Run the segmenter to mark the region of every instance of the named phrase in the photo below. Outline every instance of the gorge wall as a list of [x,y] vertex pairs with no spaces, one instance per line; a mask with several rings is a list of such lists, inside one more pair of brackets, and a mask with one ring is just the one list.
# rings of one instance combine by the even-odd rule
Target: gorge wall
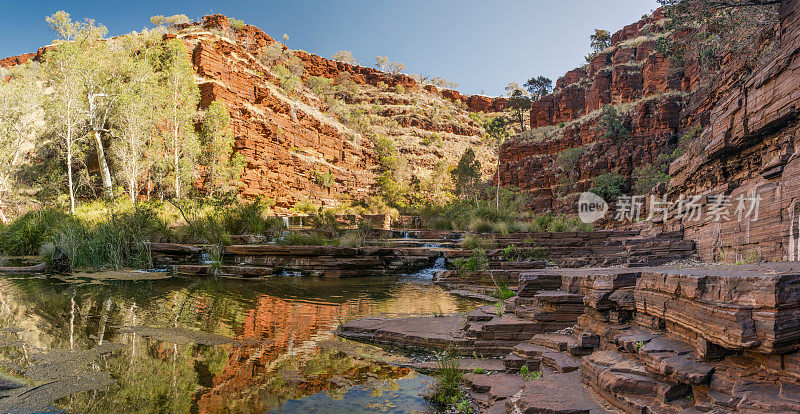
[[699,138],[692,142],[686,154],[672,163],[670,188],[673,196],[692,194],[704,196],[720,194],[730,195],[734,206],[739,195],[749,198],[760,197],[758,220],[714,222],[707,220],[697,222],[685,220],[672,226],[685,228],[686,237],[697,241],[699,251],[704,259],[735,260],[749,254],[757,254],[766,259],[800,261],[799,227],[800,219],[800,149],[797,110],[800,99],[800,0],[785,0],[780,7],[780,25],[776,28],[779,45],[778,51],[772,59],[761,65],[749,76],[739,76],[740,62],[732,61],[727,64],[723,82],[694,97],[694,113],[685,116],[697,118],[705,128]]
[[[533,103],[530,113],[530,130],[507,142],[501,150],[501,183],[531,191],[534,209],[541,211],[553,210],[560,211],[574,205],[566,193],[587,191],[593,178],[608,171],[617,171],[626,176],[630,176],[634,168],[650,162],[662,152],[670,151],[676,142],[684,96],[682,87],[684,72],[660,53],[656,52],[656,41],[664,30],[665,17],[663,10],[659,9],[651,15],[613,34],[611,47],[597,54],[587,65],[570,71],[557,80],[554,92]],[[630,132],[629,137],[613,140],[605,138],[597,125],[600,118],[600,109],[605,105],[615,105],[624,125]],[[582,148],[583,155],[575,172],[575,187],[569,191],[560,190],[559,178],[564,176],[556,161],[559,152],[572,148]]]
[[[667,230],[685,230],[686,238],[696,241],[701,259],[733,262],[752,255],[771,260],[800,260],[800,204],[798,146],[797,105],[800,94],[800,61],[800,1],[786,0],[780,5],[780,24],[774,28],[778,41],[777,52],[751,72],[739,56],[727,56],[717,76],[705,80],[699,70],[697,61],[689,56],[682,68],[673,64],[654,48],[653,37],[663,26],[664,14],[661,10],[613,35],[613,46],[597,55],[586,67],[571,71],[558,80],[554,93],[541,99],[531,110],[531,131],[505,144],[501,153],[501,180],[504,185],[512,185],[530,190],[536,210],[575,213],[576,197],[559,193],[559,177],[564,175],[555,161],[563,149],[584,147],[573,192],[587,191],[596,175],[615,170],[630,180],[633,169],[651,162],[658,154],[674,150],[679,137],[696,127],[700,135],[689,143],[686,153],[671,164],[668,200],[698,196],[706,206],[717,195],[727,195],[732,203],[730,211],[733,216],[737,197],[761,197],[758,220],[725,220],[718,222],[705,215],[698,221],[675,218],[673,210],[666,223]],[[599,106],[616,105],[630,136],[627,140],[605,140],[597,125]],[[650,224],[658,228],[665,223]]]
[[[364,199],[373,194],[378,165],[372,137],[374,131],[391,138],[405,164],[404,178],[408,180],[430,178],[439,163],[455,164],[465,149],[473,147],[486,166],[486,175],[495,158],[480,140],[483,131],[480,124],[468,116],[469,112],[492,112],[505,110],[506,99],[463,95],[456,91],[420,84],[409,75],[388,73],[372,68],[330,60],[301,50],[290,51],[278,43],[288,53],[298,58],[304,65],[303,81],[313,76],[337,80],[346,77],[356,85],[356,91],[346,99],[347,112],[368,125],[369,133],[357,130],[331,108],[325,98],[304,85],[291,93],[284,90],[272,68],[265,66],[259,58],[264,49],[277,42],[257,27],[246,25],[232,29],[224,15],[209,15],[200,22],[176,25],[164,35],[165,39],[178,38],[186,44],[201,94],[200,110],[215,100],[221,101],[230,113],[236,151],[244,156],[246,164],[242,177],[242,195],[248,198],[262,196],[274,200],[278,209],[286,209],[305,199],[323,207]],[[0,59],[1,68],[43,60],[47,46],[36,52]],[[327,181],[321,184],[320,176],[325,176]]]

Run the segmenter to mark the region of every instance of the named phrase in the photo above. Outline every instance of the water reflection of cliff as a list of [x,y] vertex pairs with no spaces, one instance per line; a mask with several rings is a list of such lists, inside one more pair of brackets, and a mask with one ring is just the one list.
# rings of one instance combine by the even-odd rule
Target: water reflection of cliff
[[[42,279],[0,279],[0,328],[18,328],[17,337],[35,352],[48,353],[56,349],[79,350],[92,349],[104,341],[125,344],[123,348],[90,361],[82,369],[107,371],[116,382],[105,390],[94,390],[66,396],[56,403],[70,411],[89,412],[167,411],[172,412],[262,412],[281,405],[287,400],[326,391],[332,398],[341,398],[352,385],[366,385],[378,393],[394,386],[394,379],[409,376],[408,370],[355,358],[326,344],[333,342],[332,330],[341,320],[376,313],[445,313],[468,309],[473,304],[458,300],[434,287],[394,283],[390,280],[373,281],[277,280],[263,284],[209,279],[74,284]],[[0,348],[0,361],[29,367],[35,364],[12,347]],[[203,333],[232,337],[233,343],[214,346],[215,340],[204,341]],[[153,326],[161,329],[141,331],[138,326]],[[320,341],[328,341],[320,350]]]

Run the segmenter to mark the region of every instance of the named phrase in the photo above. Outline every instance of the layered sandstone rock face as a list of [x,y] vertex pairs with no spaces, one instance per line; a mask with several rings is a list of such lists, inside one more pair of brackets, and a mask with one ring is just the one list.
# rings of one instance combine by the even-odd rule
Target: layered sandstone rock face
[[[409,75],[385,73],[373,68],[334,61],[299,50],[290,52],[304,64],[303,80],[313,76],[331,79],[349,78],[357,87],[345,101],[349,113],[366,119],[371,132],[357,131],[321,97],[303,85],[294,94],[283,90],[273,71],[261,63],[259,57],[263,49],[277,42],[257,27],[247,25],[233,30],[224,15],[204,16],[203,22],[178,25],[164,39],[177,38],[186,43],[201,93],[200,110],[215,100],[221,101],[230,113],[236,151],[244,156],[246,165],[242,178],[242,195],[248,198],[262,196],[273,199],[278,209],[286,209],[303,200],[326,206],[363,199],[373,194],[378,164],[371,137],[377,133],[392,138],[405,167],[400,174],[409,182],[427,182],[440,162],[454,165],[466,148],[474,148],[485,167],[487,178],[496,159],[480,139],[483,132],[481,125],[467,116],[469,112],[497,112],[505,109],[506,99],[462,95],[456,91],[439,89],[430,85],[422,86]],[[35,52],[0,60],[0,66],[8,67],[43,58],[46,47]],[[319,184],[319,176],[332,177],[332,183]]]
[[800,159],[799,128],[797,124],[797,108],[800,101],[800,61],[796,58],[800,50],[800,0],[787,0],[780,5],[779,50],[772,59],[758,67],[750,76],[741,73],[741,62],[729,61],[723,83],[712,85],[709,91],[693,97],[694,112],[686,114],[686,122],[695,121],[704,128],[700,138],[694,141],[685,155],[671,165],[670,171],[674,197],[689,194],[705,195],[724,194],[735,200],[740,196],[761,198],[758,220],[685,221],[676,225],[685,227],[686,237],[697,241],[701,258],[735,261],[746,255],[756,255],[773,260],[800,260],[798,239],[800,218]]
[[[663,32],[664,18],[663,10],[659,9],[652,15],[626,27],[613,35],[612,47],[599,53],[586,66],[572,70],[557,80],[554,92],[534,103],[530,112],[531,130],[506,143],[501,150],[501,183],[529,190],[532,195],[533,208],[541,211],[552,210],[565,211],[575,206],[561,199],[566,192],[584,191],[589,188],[594,177],[612,170],[629,177],[635,168],[651,162],[660,154],[671,150],[676,142],[684,96],[681,87],[683,72],[662,55],[655,51],[656,37]],[[606,138],[598,125],[600,110],[605,105],[615,105],[624,126],[631,132],[629,137],[615,140]],[[559,189],[559,180],[568,173],[559,169],[556,160],[559,153],[570,148],[582,148],[584,153],[574,179],[576,186],[567,190]]]

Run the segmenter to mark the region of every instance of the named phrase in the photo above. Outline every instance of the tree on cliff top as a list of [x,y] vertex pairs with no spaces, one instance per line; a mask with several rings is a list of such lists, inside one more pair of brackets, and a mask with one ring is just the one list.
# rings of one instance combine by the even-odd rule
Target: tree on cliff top
[[398,74],[403,72],[406,68],[405,64],[395,61],[396,62],[391,62],[388,57],[382,56],[376,56],[376,62],[375,67],[384,72],[392,74]]
[[495,145],[493,148],[497,158],[496,173],[496,208],[499,213],[500,162],[500,149],[509,134],[507,128],[507,120],[502,117],[495,117],[485,122],[484,126],[485,132],[485,138]]
[[[658,39],[656,50],[680,64],[689,59],[697,61],[704,75],[715,73],[725,66],[719,63],[726,56],[736,56],[737,61],[746,62],[744,70],[751,70],[760,63],[766,61],[777,49],[778,38],[774,29],[778,19],[778,1],[766,0],[722,0],[718,1],[698,0],[658,0],[665,8],[667,19],[665,29],[679,34]],[[703,79],[711,79],[705,75]]]
[[538,100],[552,91],[552,82],[549,78],[542,76],[533,77],[526,81],[523,86],[530,94],[532,100]]
[[332,56],[332,60],[348,64],[354,65],[358,65],[357,59],[353,57],[351,52],[346,50],[342,50],[337,52]]
[[524,114],[529,111],[531,107],[531,99],[521,90],[518,89],[513,91],[511,96],[509,97],[508,106],[511,110],[520,126],[521,130],[525,131]]
[[610,32],[606,30],[600,29],[594,29],[594,34],[590,35],[590,46],[593,52],[586,56],[586,62],[589,63],[593,60],[596,55],[611,46],[611,41],[612,37]]

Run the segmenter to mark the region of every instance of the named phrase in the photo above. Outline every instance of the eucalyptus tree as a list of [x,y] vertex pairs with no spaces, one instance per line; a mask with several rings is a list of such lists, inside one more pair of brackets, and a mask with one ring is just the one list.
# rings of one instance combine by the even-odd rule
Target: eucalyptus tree
[[75,213],[75,194],[73,162],[77,141],[81,139],[86,126],[85,117],[88,104],[82,81],[82,72],[85,68],[84,56],[86,45],[102,38],[106,33],[106,27],[95,24],[94,20],[72,21],[68,13],[59,11],[45,19],[57,36],[53,46],[45,55],[41,73],[46,84],[46,94],[47,98],[45,106],[48,122],[57,136],[61,138],[66,160],[71,214]]
[[209,196],[213,196],[215,192],[229,192],[238,188],[242,169],[244,165],[244,160],[241,154],[234,153],[234,138],[230,130],[230,116],[225,106],[219,101],[213,101],[205,111],[201,134],[202,154],[201,159],[206,168],[206,177],[205,181]]
[[130,34],[119,39],[125,53],[120,55],[119,63],[126,82],[122,84],[112,117],[114,140],[111,147],[117,161],[119,178],[125,183],[131,201],[135,202],[139,191],[139,184],[144,178],[152,163],[147,154],[148,148],[152,148],[155,134],[160,117],[158,81],[157,74],[151,63],[162,52],[160,39],[154,39],[158,34],[144,32],[140,34]]
[[485,137],[493,147],[496,157],[496,209],[499,213],[499,199],[500,177],[500,150],[502,145],[505,141],[509,134],[507,127],[508,124],[506,119],[498,116],[490,119],[484,123]]
[[192,180],[195,161],[199,153],[199,143],[194,130],[194,119],[197,114],[197,108],[199,101],[199,89],[195,83],[193,67],[188,58],[188,53],[184,44],[179,40],[173,39],[166,42],[157,62],[157,68],[160,72],[159,89],[159,106],[162,112],[163,120],[158,128],[161,133],[161,138],[160,142],[167,171],[172,175],[174,195],[177,199],[181,197],[183,187]]
[[7,219],[3,211],[4,195],[12,190],[13,176],[25,159],[25,152],[33,147],[38,134],[42,132],[44,125],[44,116],[42,104],[42,93],[36,82],[36,66],[26,66],[20,68],[16,68],[8,74],[0,73],[0,220],[5,223]]

